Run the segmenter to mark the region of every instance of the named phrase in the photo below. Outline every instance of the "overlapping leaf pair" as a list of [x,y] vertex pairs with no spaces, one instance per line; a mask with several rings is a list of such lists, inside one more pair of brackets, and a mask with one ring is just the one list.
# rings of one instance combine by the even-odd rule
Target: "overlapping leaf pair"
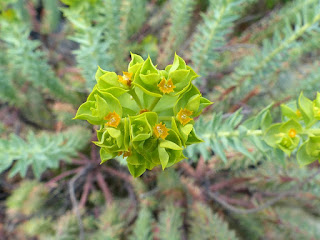
[[145,60],[139,55],[131,54],[132,58],[127,71],[121,76],[113,72],[109,72],[99,68],[95,76],[97,83],[88,97],[86,102],[79,107],[75,119],[83,119],[94,125],[101,125],[97,133],[98,141],[94,143],[101,147],[100,154],[102,162],[106,161],[120,155],[126,158],[127,163],[130,173],[136,177],[160,164],[163,169],[172,165],[185,158],[182,152],[184,147],[201,141],[196,134],[193,127],[193,118],[199,116],[202,110],[212,103],[208,100],[202,97],[200,91],[191,83],[198,75],[187,65],[183,59],[176,55],[172,65],[168,65],[164,70],[158,70],[149,57]]
[[300,165],[306,165],[320,159],[320,93],[317,93],[317,98],[313,101],[307,98],[301,93],[298,104],[292,104],[291,106],[285,105],[281,105],[282,114],[284,122],[274,124],[266,131],[264,139],[268,145],[275,148],[279,148],[289,156],[294,150],[298,148],[297,159]]

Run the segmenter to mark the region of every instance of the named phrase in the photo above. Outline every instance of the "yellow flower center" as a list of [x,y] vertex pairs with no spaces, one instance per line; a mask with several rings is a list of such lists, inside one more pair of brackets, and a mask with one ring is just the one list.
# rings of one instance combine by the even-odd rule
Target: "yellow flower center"
[[294,138],[295,137],[297,133],[295,129],[290,129],[288,134],[290,138]]
[[300,118],[301,117],[301,113],[299,109],[296,110],[296,115]]
[[173,83],[171,77],[167,82],[164,77],[159,84],[156,86],[158,86],[160,91],[165,94],[168,93],[173,92],[176,87]]
[[158,139],[159,138],[165,139],[169,134],[168,135],[168,130],[165,125],[164,123],[163,125],[161,121],[160,123],[155,125],[153,128],[154,133]]
[[118,81],[124,85],[129,87],[131,86],[132,78],[133,73],[125,72],[123,72],[123,76],[118,75]]
[[193,111],[191,111],[185,108],[184,109],[180,108],[182,109],[178,112],[177,117],[178,121],[179,120],[181,124],[185,125],[192,120],[192,118],[188,117],[192,115]]
[[120,116],[114,111],[113,113],[109,113],[108,115],[104,117],[104,120],[106,120],[109,122],[105,123],[105,126],[108,126],[117,128],[117,127],[119,124],[121,120]]

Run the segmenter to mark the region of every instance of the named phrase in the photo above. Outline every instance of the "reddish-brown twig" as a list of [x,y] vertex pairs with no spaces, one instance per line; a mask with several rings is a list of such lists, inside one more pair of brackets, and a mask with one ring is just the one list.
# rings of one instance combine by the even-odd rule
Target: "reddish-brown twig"
[[83,208],[85,205],[87,201],[89,194],[90,191],[92,186],[92,172],[90,172],[87,177],[83,188],[83,193],[82,193],[79,205],[79,208]]
[[252,98],[260,93],[261,89],[258,87],[256,87],[251,91],[238,103],[230,108],[229,112],[234,112],[240,108],[245,104]]
[[107,202],[107,203],[111,203],[113,198],[112,199],[112,194],[101,173],[102,172],[97,172],[96,177],[97,182],[99,186],[103,192],[104,195]]
[[76,159],[72,159],[71,163],[77,165],[84,165],[89,163],[89,161]]
[[102,169],[112,175],[120,178],[126,181],[127,182],[131,183],[133,179],[131,176],[123,172],[121,172],[117,170],[110,167],[102,166]]
[[57,176],[53,178],[44,185],[47,187],[52,187],[56,185],[58,181],[62,180],[62,179],[67,177],[73,174],[75,174],[79,172],[83,169],[83,166],[64,172]]
[[91,167],[92,166],[88,165],[87,166],[82,168],[82,170],[78,172],[75,176],[73,176],[69,183],[69,190],[71,202],[72,202],[73,210],[77,217],[79,228],[79,239],[82,240],[84,239],[84,229],[83,224],[81,218],[81,214],[80,214],[78,202],[76,198],[75,192],[75,188],[74,186],[76,181],[82,176],[87,174],[87,171],[89,171]]
[[231,185],[235,185],[241,183],[249,181],[252,178],[247,177],[245,178],[236,178],[232,179],[219,182],[211,185],[210,188],[211,191],[217,191],[221,189]]

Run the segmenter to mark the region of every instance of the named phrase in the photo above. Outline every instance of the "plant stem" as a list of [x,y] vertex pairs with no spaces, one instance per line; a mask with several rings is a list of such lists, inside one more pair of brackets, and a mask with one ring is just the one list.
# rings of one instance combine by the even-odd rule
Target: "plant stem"
[[141,109],[143,109],[141,102],[136,93],[133,89],[128,92],[133,98],[137,104],[140,108]]
[[157,104],[161,98],[155,98],[150,107],[149,110],[152,111]]
[[[239,134],[241,133],[237,130],[235,131],[221,131],[216,133],[206,134],[203,135],[204,138],[227,137],[233,137],[241,135]],[[248,130],[246,133],[247,136],[256,136],[261,135],[263,134],[262,130]]]

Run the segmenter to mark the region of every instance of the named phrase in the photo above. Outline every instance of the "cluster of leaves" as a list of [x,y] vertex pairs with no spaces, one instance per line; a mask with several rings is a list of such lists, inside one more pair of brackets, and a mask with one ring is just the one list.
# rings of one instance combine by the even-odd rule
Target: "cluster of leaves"
[[[297,153],[297,161],[301,166],[309,164],[319,159],[319,99],[319,92],[314,102],[307,98],[301,93],[299,100],[286,104],[281,104],[282,118],[282,122],[272,124],[272,117],[270,111],[271,105],[261,111],[255,116],[241,123],[243,116],[241,109],[223,120],[223,114],[213,114],[211,121],[206,121],[201,117],[196,126],[200,135],[205,141],[196,147],[192,146],[186,150],[186,155],[192,159],[196,159],[197,154],[201,154],[206,160],[210,159],[210,153],[208,149],[213,151],[227,164],[228,160],[225,151],[232,149],[241,153],[253,163],[258,153],[270,160],[277,159],[278,162],[285,164],[285,160],[286,156],[290,156],[292,152]],[[252,146],[258,151],[248,151]]]
[[[222,240],[226,238],[232,240],[238,239],[235,232],[230,228],[222,215],[214,214],[209,206],[204,203],[196,202],[188,204],[189,211],[186,215],[186,209],[172,198],[176,194],[187,189],[180,184],[179,176],[172,168],[167,172],[161,173],[158,177],[158,186],[161,190],[157,194],[167,202],[165,204],[154,201],[154,196],[142,197],[139,201],[139,206],[132,207],[131,201],[127,199],[116,199],[111,203],[104,206],[101,194],[94,192],[91,197],[90,201],[95,204],[98,216],[94,217],[90,214],[81,214],[83,229],[82,237],[85,239],[108,239],[112,240],[121,239],[139,239],[150,240],[156,238],[160,240],[182,240],[184,217],[190,226],[190,230],[187,234],[190,239],[217,239]],[[7,212],[10,219],[25,217],[28,219],[22,221],[19,227],[18,235],[23,234],[29,237],[39,237],[39,239],[78,239],[81,231],[76,214],[69,212],[65,212],[62,216],[48,215],[54,206],[45,207],[49,199],[48,190],[45,185],[36,181],[25,181],[14,191],[7,201]],[[146,186],[141,179],[135,179],[132,183],[135,188],[135,193],[138,197],[145,193],[143,189]],[[170,194],[166,193],[169,189],[175,194]],[[170,184],[164,185],[165,180]],[[181,185],[178,189],[176,183]]]
[[[272,147],[280,149],[290,156],[291,153],[300,145],[297,155],[297,159],[300,165],[306,165],[320,159],[320,131],[319,127],[320,113],[320,93],[318,92],[315,100],[313,101],[307,98],[301,93],[298,103],[298,107],[296,104],[291,107],[287,105],[281,105],[282,117],[285,122],[272,125],[265,133],[264,140]],[[301,140],[303,144],[300,144]]]
[[189,145],[201,142],[195,133],[193,126],[194,122],[193,118],[199,116],[202,110],[212,102],[201,96],[200,91],[191,83],[198,75],[187,65],[183,59],[176,54],[172,65],[168,65],[164,70],[158,70],[153,64],[149,56],[145,61],[140,55],[132,54],[132,59],[128,67],[128,72],[123,72],[123,76],[98,68],[95,76],[97,83],[85,102],[79,108],[75,118],[85,120],[94,125],[101,125],[97,133],[98,140],[95,144],[101,147],[100,154],[102,163],[119,155],[123,155],[126,159],[129,170],[133,176],[138,177],[148,169],[153,169],[156,165],[161,165],[163,169],[169,167],[185,158],[182,152],[183,148]]
[[[41,42],[36,40],[30,40],[29,38],[31,30],[30,28],[30,24],[23,15],[23,12],[11,7],[10,9],[9,5],[4,8],[0,15],[0,39],[4,42],[3,57],[2,61],[0,61],[0,70],[5,78],[0,78],[4,85],[0,91],[0,96],[12,104],[20,106],[27,104],[28,90],[27,85],[31,84],[34,89],[40,89],[45,92],[49,92],[53,96],[67,102],[75,103],[77,98],[75,95],[69,93],[67,89],[56,76],[50,65],[45,61],[46,57],[45,51],[40,50]],[[27,87],[21,88],[24,84]]]
[[[53,195],[48,193],[48,189],[45,184],[34,181],[24,181],[12,194],[7,200],[7,212],[9,220],[21,220],[19,226],[15,232],[16,236],[38,237],[40,239],[78,239],[80,235],[84,239],[142,239],[179,240],[184,238],[205,240],[214,239],[222,240],[227,239],[252,239],[257,240],[267,236],[273,239],[285,239],[289,236],[293,239],[318,239],[320,234],[317,222],[319,195],[318,185],[320,180],[320,174],[310,181],[310,172],[312,176],[316,171],[298,171],[297,164],[289,165],[284,168],[269,163],[264,165],[257,171],[247,171],[244,175],[248,181],[246,187],[242,186],[242,193],[236,191],[240,186],[232,175],[230,179],[226,179],[225,173],[217,172],[215,176],[216,182],[209,186],[209,189],[220,189],[220,196],[229,199],[233,194],[237,194],[239,198],[233,198],[234,202],[247,204],[252,202],[261,201],[255,198],[249,200],[243,190],[246,189],[250,193],[264,191],[271,191],[275,195],[288,192],[293,186],[295,190],[291,194],[308,198],[308,204],[301,207],[294,197],[285,199],[274,206],[266,208],[266,211],[248,214],[239,214],[224,208],[217,212],[212,211],[218,206],[216,202],[208,202],[203,198],[209,190],[205,184],[197,183],[194,178],[180,170],[177,171],[173,168],[160,172],[156,179],[152,180],[153,189],[148,192],[148,178],[133,179],[129,185],[134,193],[134,198],[117,198],[105,206],[101,192],[93,191],[90,196],[90,202],[94,210],[90,212],[91,207],[81,210],[81,225],[76,214],[68,211],[58,214],[61,210],[61,205],[50,204],[50,201],[62,201],[67,204],[69,200],[64,198],[62,193]],[[201,173],[205,174],[213,170],[206,164],[201,171],[199,163],[195,169],[199,175],[195,178],[202,179]],[[304,188],[297,191],[296,186],[300,181]],[[247,211],[239,207],[235,209]],[[221,183],[228,187],[221,187]],[[269,178],[266,183],[265,178]],[[266,233],[264,228],[268,228]]]
[[51,135],[43,133],[39,136],[36,136],[33,132],[29,132],[25,140],[13,134],[11,134],[9,139],[0,139],[0,172],[4,171],[13,165],[10,171],[10,176],[12,177],[18,173],[23,177],[25,177],[29,167],[31,167],[36,178],[40,178],[41,174],[48,169],[58,169],[60,160],[69,161],[77,155],[77,151],[83,149],[89,142],[90,133],[85,129],[75,127],[77,128],[71,128],[67,131],[55,135],[51,134]]

